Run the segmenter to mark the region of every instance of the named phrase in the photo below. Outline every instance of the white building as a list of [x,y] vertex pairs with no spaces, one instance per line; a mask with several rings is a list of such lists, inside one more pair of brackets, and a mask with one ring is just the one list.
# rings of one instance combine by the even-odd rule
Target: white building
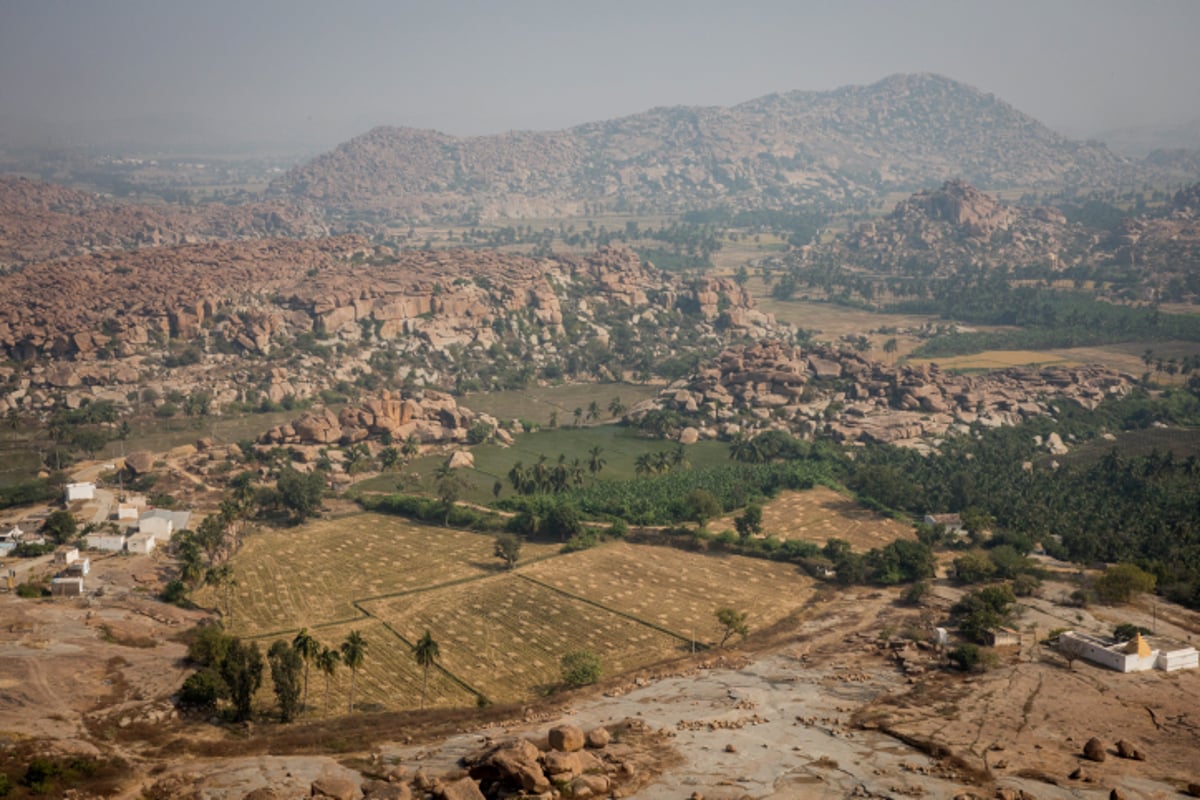
[[186,529],[190,519],[190,512],[184,511],[171,511],[163,509],[154,509],[141,515],[138,520],[138,533],[145,533],[152,534],[162,541],[168,541],[175,531]]
[[132,554],[148,554],[152,552],[156,545],[156,535],[152,533],[146,533],[140,532],[131,535],[127,538],[126,545],[127,551]]
[[95,497],[96,484],[90,482],[75,483],[67,484],[65,488],[65,499],[67,503],[84,500],[93,500]]
[[78,548],[66,546],[62,546],[57,548],[54,554],[54,562],[56,566],[66,567],[78,560],[79,556]]
[[52,596],[58,596],[77,597],[83,595],[84,585],[84,581],[82,577],[54,577],[51,582],[51,592]]
[[1200,668],[1200,655],[1194,647],[1158,637],[1144,638],[1139,634],[1129,641],[1120,642],[1074,631],[1068,631],[1059,636],[1059,650],[1120,672],[1145,671],[1155,669],[1169,671]]
[[90,549],[113,552],[124,552],[127,538],[124,533],[116,533],[108,531],[90,533],[85,536],[86,545]]
[[137,520],[139,516],[139,511],[137,506],[121,503],[117,505],[116,514],[116,520],[121,521],[128,521]]

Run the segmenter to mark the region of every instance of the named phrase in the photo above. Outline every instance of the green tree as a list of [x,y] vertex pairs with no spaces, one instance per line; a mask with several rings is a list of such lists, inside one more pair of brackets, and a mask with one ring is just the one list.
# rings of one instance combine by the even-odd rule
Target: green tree
[[602,664],[599,656],[591,650],[581,650],[568,653],[562,657],[561,662],[562,675],[564,683],[571,687],[580,687],[596,683],[601,678]]
[[761,533],[763,512],[762,506],[758,504],[751,504],[734,520],[735,528],[742,539],[746,540],[753,536]]
[[352,630],[341,646],[342,661],[351,671],[351,680],[348,707],[348,711],[352,714],[357,671],[363,664],[367,647],[367,641],[356,630]]
[[280,500],[296,521],[303,521],[315,514],[320,507],[324,489],[324,481],[319,472],[302,473],[289,466],[281,471],[277,480],[277,488]]
[[250,718],[254,695],[261,686],[263,670],[262,655],[256,643],[244,643],[237,639],[232,639],[220,667],[220,674],[228,688],[234,708],[236,721],[244,721]]
[[588,471],[592,474],[593,478],[603,469],[607,462],[601,455],[602,449],[599,445],[595,445],[588,450]]
[[1096,579],[1094,586],[1097,596],[1102,600],[1109,603],[1127,603],[1134,594],[1154,591],[1156,584],[1156,577],[1133,564],[1123,563],[1109,566],[1104,573]]
[[522,543],[520,538],[514,534],[510,533],[502,533],[497,536],[494,543],[494,555],[504,560],[509,570],[514,568],[519,559]]
[[50,513],[45,519],[39,529],[42,534],[49,537],[57,544],[67,543],[75,539],[78,534],[78,522],[70,512],[65,510],[57,510]]
[[324,708],[326,714],[329,707],[329,693],[331,680],[334,676],[341,661],[341,655],[338,650],[332,648],[324,647],[315,659],[316,666],[323,674],[325,679]]
[[306,673],[306,667],[299,653],[284,640],[276,640],[268,650],[268,660],[270,667],[274,693],[278,703],[281,723],[289,723],[297,713],[301,695],[300,677],[302,666]]
[[723,511],[720,501],[709,491],[702,489],[694,489],[686,496],[685,501],[688,517],[697,522],[701,530],[705,529],[709,520],[720,515]]
[[303,674],[303,693],[302,706],[307,709],[307,699],[309,668],[310,663],[317,659],[323,650],[319,641],[308,632],[307,628],[303,628],[292,640],[292,647],[302,660],[304,665]]
[[627,408],[619,396],[614,396],[607,406],[608,410],[613,417],[620,418],[626,413]]
[[747,613],[738,611],[731,607],[719,607],[715,613],[716,618],[722,629],[722,637],[717,647],[724,647],[727,641],[735,634],[744,639],[748,634]]
[[996,572],[996,566],[986,553],[978,551],[971,551],[954,559],[952,568],[957,581],[962,584],[970,584],[981,583],[991,579]]
[[421,698],[421,708],[424,708],[426,701],[426,693],[429,668],[434,665],[440,654],[439,646],[432,637],[430,632],[427,628],[425,632],[417,642],[414,648],[414,656],[417,662],[423,669],[422,693]]

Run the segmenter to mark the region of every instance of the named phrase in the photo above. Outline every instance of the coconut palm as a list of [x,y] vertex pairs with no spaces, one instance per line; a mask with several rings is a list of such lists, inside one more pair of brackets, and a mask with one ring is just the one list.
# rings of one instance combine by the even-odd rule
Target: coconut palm
[[437,642],[433,639],[428,628],[424,634],[417,642],[414,648],[414,656],[417,662],[423,669],[423,680],[422,685],[421,708],[425,707],[427,682],[429,668],[435,663],[440,654]]
[[292,647],[304,662],[304,678],[302,708],[307,708],[307,697],[309,664],[321,654],[322,648],[320,642],[310,635],[306,628],[302,628],[292,641]]
[[352,630],[341,645],[342,660],[350,669],[352,674],[348,706],[348,711],[352,712],[357,670],[362,666],[367,648],[367,642],[356,630]]
[[336,672],[337,668],[341,661],[341,655],[336,649],[325,647],[317,654],[315,661],[317,667],[325,676],[325,695],[324,708],[327,710],[329,706],[329,695],[330,681]]
[[598,444],[588,450],[588,469],[593,476],[596,476],[603,468],[606,464],[606,460],[601,455],[602,449]]

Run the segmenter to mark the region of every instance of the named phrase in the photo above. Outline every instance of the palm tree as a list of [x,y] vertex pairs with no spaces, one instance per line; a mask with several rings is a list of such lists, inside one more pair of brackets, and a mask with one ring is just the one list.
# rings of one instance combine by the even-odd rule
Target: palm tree
[[319,657],[322,652],[322,647],[319,641],[309,634],[306,628],[302,628],[292,641],[292,647],[304,662],[304,679],[302,708],[307,708],[307,695],[309,668],[310,662]]
[[671,453],[671,463],[673,468],[684,470],[691,468],[686,456],[683,444],[677,443],[674,449]]
[[622,402],[619,396],[615,396],[608,405],[608,410],[613,417],[619,417],[623,416],[626,410],[626,406]]
[[650,453],[646,452],[639,455],[635,460],[635,473],[639,476],[651,474],[654,470],[653,457]]
[[404,441],[401,450],[401,454],[406,458],[410,458],[420,453],[419,442],[415,434],[410,434]]
[[672,463],[672,457],[669,451],[663,450],[655,453],[653,457],[653,468],[655,473],[667,473],[671,471]]
[[598,444],[588,450],[589,461],[587,466],[589,471],[594,477],[602,470],[607,461],[601,455],[602,449]]
[[336,672],[337,668],[341,661],[341,656],[339,652],[332,648],[324,647],[317,655],[315,661],[317,667],[325,676],[325,697],[324,708],[327,710],[329,706],[329,694],[330,680]]
[[580,427],[584,413],[583,407],[576,407],[573,411],[573,421],[574,427]]
[[593,400],[589,402],[587,413],[587,419],[590,421],[598,419],[600,411],[599,406],[597,401]]
[[423,674],[421,708],[425,707],[427,680],[429,667],[433,665],[440,654],[437,642],[433,639],[428,628],[424,634],[417,642],[414,648],[414,656],[418,664],[423,667]]
[[342,660],[351,670],[352,675],[348,706],[348,711],[352,713],[357,669],[362,666],[367,646],[367,642],[356,630],[352,630],[341,645]]

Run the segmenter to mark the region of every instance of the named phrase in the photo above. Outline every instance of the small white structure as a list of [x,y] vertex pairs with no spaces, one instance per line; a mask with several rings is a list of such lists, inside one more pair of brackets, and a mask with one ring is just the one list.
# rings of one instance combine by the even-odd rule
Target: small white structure
[[960,535],[964,535],[966,531],[960,515],[956,513],[938,514],[927,514],[924,515],[923,522],[928,525],[935,526],[942,526],[949,533]]
[[139,511],[137,506],[121,503],[117,505],[115,517],[117,521],[128,521],[137,520],[139,516]]
[[125,534],[108,531],[89,533],[85,537],[86,546],[90,549],[112,552],[122,552],[125,550],[127,538]]
[[160,541],[168,541],[175,531],[186,529],[190,518],[190,512],[184,511],[171,511],[163,509],[154,509],[141,515],[138,520],[138,533],[146,533],[155,535]]
[[75,547],[62,546],[57,548],[54,554],[54,563],[56,566],[65,567],[77,561],[79,557],[79,550]]
[[156,535],[152,533],[144,533],[140,532],[127,537],[126,544],[127,551],[132,554],[148,554],[153,551],[156,545]]
[[1059,649],[1092,662],[1120,672],[1145,671],[1155,669],[1166,671],[1200,668],[1200,656],[1194,647],[1156,637],[1147,640],[1139,633],[1126,643],[1069,630],[1059,636]]
[[78,597],[83,595],[84,582],[82,577],[54,577],[51,582],[51,592],[52,596]]
[[95,495],[96,485],[91,482],[68,483],[65,488],[65,499],[67,503],[84,500],[91,500],[95,499]]
[[90,559],[86,558],[82,558],[66,566],[64,572],[67,577],[79,577],[86,576],[90,571]]

